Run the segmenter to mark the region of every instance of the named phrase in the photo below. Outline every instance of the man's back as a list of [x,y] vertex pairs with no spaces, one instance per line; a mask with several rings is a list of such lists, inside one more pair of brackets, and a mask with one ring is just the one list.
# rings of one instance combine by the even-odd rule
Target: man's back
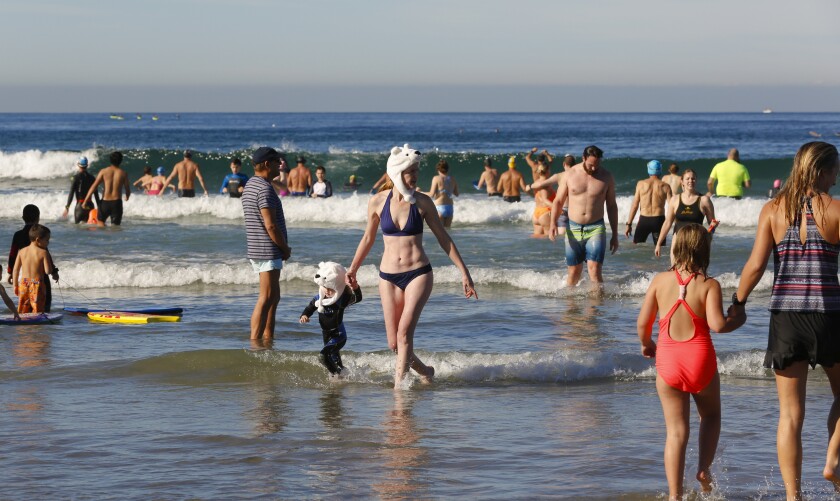
[[306,167],[298,164],[289,174],[289,180],[288,184],[289,190],[295,193],[302,193],[307,191],[311,185],[311,171]]
[[178,189],[194,189],[194,183],[196,176],[196,172],[198,168],[198,164],[189,159],[185,159],[173,166],[173,174],[178,176]]
[[640,208],[641,215],[647,217],[664,215],[664,210],[665,204],[670,194],[670,186],[663,181],[657,178],[648,178],[637,183],[637,193],[639,194]]
[[716,194],[719,196],[736,197],[742,197],[744,185],[750,181],[749,173],[744,165],[732,159],[728,159],[715,165],[709,177],[717,180]]
[[524,182],[521,174],[512,168],[501,175],[499,179],[499,188],[502,192],[504,196],[520,196],[520,184]]
[[123,187],[127,185],[127,176],[124,170],[118,167],[112,165],[102,170],[99,175],[102,176],[102,181],[104,185],[104,191],[102,199],[108,201],[118,200],[121,198],[123,191]]
[[497,169],[490,169],[485,169],[481,176],[479,180],[479,184],[486,184],[486,189],[487,193],[497,193],[497,181],[499,176]]

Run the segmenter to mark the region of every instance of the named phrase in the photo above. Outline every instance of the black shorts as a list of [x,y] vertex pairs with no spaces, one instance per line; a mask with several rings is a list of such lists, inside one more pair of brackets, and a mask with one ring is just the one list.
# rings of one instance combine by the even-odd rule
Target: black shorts
[[653,236],[654,245],[656,243],[659,237],[660,231],[665,221],[665,216],[641,216],[640,214],[633,240],[634,243],[642,243],[646,241],[649,235]]
[[765,368],[784,369],[798,361],[808,361],[812,368],[818,364],[824,367],[830,367],[840,361],[840,312],[807,312],[771,311],[768,344],[764,362]]
[[504,201],[509,203],[520,202],[521,200],[520,196],[504,196],[503,199]]
[[120,225],[123,213],[122,199],[109,201],[103,200],[100,203],[98,213],[98,220],[104,223],[110,216],[111,222],[114,225]]
[[504,195],[500,192],[494,192],[492,193],[488,193],[488,196],[491,197],[501,197]]
[[194,198],[195,196],[195,190],[193,189],[185,189],[181,190],[178,190],[178,197],[181,198]]

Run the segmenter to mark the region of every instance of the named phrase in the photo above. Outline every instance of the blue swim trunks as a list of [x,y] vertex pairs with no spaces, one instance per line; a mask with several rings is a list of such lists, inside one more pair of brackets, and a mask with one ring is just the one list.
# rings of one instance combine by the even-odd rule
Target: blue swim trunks
[[603,219],[591,223],[579,224],[569,220],[566,234],[566,262],[567,266],[575,266],[587,261],[594,261],[599,263],[603,263],[606,250],[606,231],[604,220]]
[[436,208],[438,212],[440,217],[453,217],[454,213],[454,205],[437,205]]

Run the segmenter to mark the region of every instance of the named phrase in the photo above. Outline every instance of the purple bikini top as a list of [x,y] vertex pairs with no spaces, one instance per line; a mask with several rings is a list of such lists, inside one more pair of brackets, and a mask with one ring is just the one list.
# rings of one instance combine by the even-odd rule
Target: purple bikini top
[[380,225],[383,235],[392,236],[411,236],[423,233],[423,221],[416,204],[411,204],[408,219],[403,229],[397,228],[392,218],[390,210],[390,203],[393,191],[389,192],[380,216]]

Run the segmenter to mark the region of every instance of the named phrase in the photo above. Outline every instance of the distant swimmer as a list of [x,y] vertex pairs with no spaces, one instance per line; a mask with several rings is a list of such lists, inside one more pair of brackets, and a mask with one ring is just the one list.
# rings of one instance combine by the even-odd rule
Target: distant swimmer
[[297,164],[290,172],[288,176],[288,186],[291,196],[295,197],[299,196],[303,197],[308,196],[312,186],[312,175],[310,170],[305,166],[306,158],[302,156],[297,156]]
[[750,189],[751,185],[749,173],[744,165],[740,163],[739,151],[733,147],[729,152],[726,160],[715,165],[707,182],[707,186],[709,194],[714,193],[715,183],[717,181],[717,191],[715,192],[717,196],[734,198],[739,199],[743,196],[744,188]]
[[279,152],[280,158],[280,167],[278,171],[278,175],[271,180],[271,183],[276,192],[279,197],[289,196],[290,193],[288,189],[288,175],[290,171],[290,168],[286,162],[285,155],[283,152]]
[[[567,285],[575,286],[581,278],[584,262],[586,262],[590,280],[595,284],[603,284],[602,268],[607,246],[604,213],[605,204],[612,235],[609,245],[610,250],[613,254],[619,249],[618,228],[618,211],[615,192],[615,183],[613,175],[601,166],[603,151],[592,144],[584,149],[582,162],[569,169],[562,177],[558,191],[552,206],[552,214],[558,213],[568,198],[569,204],[568,214],[569,221],[566,233],[566,263],[568,268]],[[556,222],[552,217],[549,234],[550,239],[554,241],[559,233]]]
[[241,198],[242,193],[248,180],[248,176],[241,172],[241,160],[238,158],[233,158],[230,164],[231,174],[228,174],[224,179],[220,189],[220,193],[227,194],[232,198]]
[[[547,237],[550,229],[551,205],[556,193],[552,185],[550,183],[542,188],[534,191],[535,203],[535,207],[532,219],[534,230],[532,237],[537,238],[543,238]],[[548,169],[546,165],[540,163],[535,173],[535,181],[543,181],[548,179]]]
[[84,204],[88,203],[99,184],[104,184],[104,191],[97,215],[99,226],[105,226],[105,221],[110,217],[112,225],[120,225],[123,214],[123,203],[121,198],[124,192],[126,203],[131,195],[130,185],[126,172],[120,168],[123,158],[122,152],[116,151],[110,154],[110,165],[99,172],[93,184],[85,197]]
[[[95,208],[92,203],[86,204],[82,203],[85,197],[95,180],[94,176],[87,171],[88,165],[88,159],[82,155],[77,163],[78,171],[72,178],[70,192],[68,195],[67,202],[61,218],[67,217],[70,206],[75,196],[77,202],[74,211],[74,220],[76,224],[87,221],[90,211]],[[100,204],[99,192],[94,192],[94,196],[97,206]]]
[[150,185],[153,178],[152,173],[152,166],[144,166],[144,174],[132,184],[135,187],[137,187],[143,190],[147,193]]
[[508,163],[508,170],[500,176],[498,184],[503,196],[503,201],[511,203],[521,201],[520,190],[526,191],[526,185],[523,176],[516,169],[515,156],[510,156]]
[[166,178],[165,173],[165,169],[162,165],[156,168],[156,176],[152,178],[152,180],[145,194],[152,196],[162,194],[165,189],[164,186],[172,191],[170,193],[176,193],[176,189],[174,185],[171,184],[165,185]]
[[775,179],[773,185],[773,186],[768,192],[768,198],[774,198],[780,192],[782,187],[782,183],[780,179]]
[[454,215],[454,201],[452,197],[460,196],[457,182],[449,173],[449,166],[447,161],[442,159],[438,163],[436,167],[438,174],[432,180],[430,190],[428,194],[434,201],[439,217],[445,228],[450,228]]
[[502,197],[502,193],[497,188],[497,184],[499,177],[498,171],[492,167],[492,159],[488,157],[484,162],[484,170],[479,179],[476,188],[481,189],[486,186],[486,190],[489,197]]
[[550,176],[550,169],[553,158],[546,149],[542,149],[542,153],[538,154],[535,161],[531,156],[538,151],[538,147],[533,147],[530,152],[526,153],[525,157],[526,161],[531,169],[532,175],[532,182],[537,180],[536,171],[541,165],[545,167],[546,176]]
[[333,193],[332,183],[326,179],[326,168],[320,165],[316,167],[316,182],[312,185],[311,196],[313,198],[327,198],[332,197]]
[[[669,184],[660,179],[661,171],[661,163],[657,160],[651,160],[647,165],[648,178],[637,182],[634,196],[626,224],[625,236],[629,237],[633,233],[633,244],[645,242],[650,235],[654,243],[658,243],[660,231],[665,221],[665,204],[672,194]],[[632,226],[637,210],[640,212],[639,221],[635,233],[632,232]]]
[[186,150],[183,156],[183,160],[175,164],[173,171],[166,179],[164,184],[167,185],[172,181],[174,177],[178,176],[178,196],[181,198],[191,198],[195,197],[195,180],[197,177],[206,197],[208,193],[201,173],[199,165],[192,160],[192,151]]
[[344,183],[344,188],[348,190],[356,190],[362,186],[362,183],[360,182],[355,174],[349,176],[348,182]]
[[669,167],[669,173],[662,177],[662,181],[667,183],[670,186],[672,195],[678,194],[680,191],[682,182],[682,178],[679,174],[679,167],[676,163],[672,163]]

